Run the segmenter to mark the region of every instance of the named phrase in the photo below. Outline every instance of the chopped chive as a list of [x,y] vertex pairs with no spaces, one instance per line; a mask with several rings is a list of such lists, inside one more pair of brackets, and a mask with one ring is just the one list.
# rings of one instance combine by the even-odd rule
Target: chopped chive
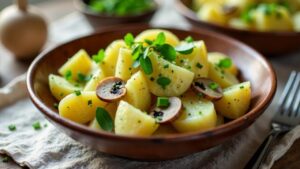
[[170,105],[169,98],[165,97],[158,97],[157,99],[156,106],[159,107],[168,107]]
[[33,123],[32,126],[35,130],[40,130],[41,128],[40,122],[38,121],[37,121]]
[[221,59],[217,65],[219,66],[217,67],[224,68],[230,68],[232,64],[232,60],[229,58],[223,58],[225,59]]
[[169,64],[165,64],[163,68],[166,68],[164,69],[169,68]]
[[198,114],[201,115],[202,115],[202,111],[199,111]]
[[203,68],[203,65],[198,62],[196,65],[196,67],[200,69]]
[[166,87],[167,86],[171,83],[171,80],[167,77],[162,76],[158,78],[156,82],[158,83],[156,84],[159,84],[164,90]]
[[240,89],[244,89],[244,86],[240,86]]
[[92,100],[88,100],[88,106],[92,106]]
[[16,125],[11,124],[11,125],[8,126],[8,129],[11,131],[15,131],[16,129]]
[[73,71],[69,70],[65,72],[67,73],[64,74],[65,79],[67,80],[71,80],[72,76],[72,72]]
[[74,92],[76,96],[80,96],[81,95],[81,91],[79,90],[75,90]]
[[209,88],[213,90],[216,90],[219,86],[217,83],[213,82],[209,84]]

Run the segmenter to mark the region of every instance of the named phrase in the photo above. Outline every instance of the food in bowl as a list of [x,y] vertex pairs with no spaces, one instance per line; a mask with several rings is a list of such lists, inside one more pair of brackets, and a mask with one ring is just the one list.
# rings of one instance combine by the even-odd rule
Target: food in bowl
[[152,0],[90,0],[87,5],[88,5],[89,9],[97,13],[113,16],[123,16],[138,15],[143,13],[149,11],[153,10],[155,7],[155,2]]
[[254,0],[193,0],[192,7],[197,13],[198,18],[203,21],[225,26],[229,26],[233,28],[245,30],[263,31],[300,31],[300,1],[294,0],[260,0],[262,1]]
[[251,101],[251,84],[247,81],[241,83],[238,79],[238,68],[229,57],[222,53],[215,52],[207,53],[205,42],[200,40],[196,41],[190,36],[181,41],[170,31],[159,29],[150,29],[144,31],[135,37],[131,33],[127,33],[123,40],[119,39],[114,41],[105,49],[100,49],[98,53],[90,57],[84,49],[80,50],[58,69],[59,75],[49,74],[49,85],[51,93],[59,102],[58,107],[59,115],[65,118],[97,130],[112,132],[119,135],[141,136],[162,135],[175,133],[202,132],[223,124],[227,120],[239,118],[247,112]]

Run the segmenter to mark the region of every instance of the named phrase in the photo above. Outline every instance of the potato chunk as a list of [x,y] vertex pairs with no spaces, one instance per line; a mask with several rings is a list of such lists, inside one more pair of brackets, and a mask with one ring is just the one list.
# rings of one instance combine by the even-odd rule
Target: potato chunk
[[115,120],[115,133],[118,134],[122,135],[143,136],[148,136],[152,135],[158,127],[159,126],[156,122],[154,118],[147,114],[136,108],[124,101],[120,101],[120,103],[117,110]]
[[206,77],[208,76],[209,64],[208,66],[207,52],[205,44],[203,41],[196,41],[198,42],[194,42],[194,46],[195,46],[192,53],[187,55],[181,54],[178,55],[176,60],[176,64],[180,66],[188,69],[195,73],[194,79],[195,78]]
[[245,82],[230,87],[225,89],[224,90],[223,94],[224,94],[223,98],[215,102],[216,109],[218,113],[220,113],[227,118],[231,119],[235,119],[245,114],[249,108],[250,103],[251,99],[251,91],[250,82]]
[[58,71],[62,76],[65,76],[67,72],[71,71],[71,79],[76,81],[77,79],[78,81],[78,73],[80,73],[84,75],[88,75],[92,68],[92,61],[89,56],[85,50],[81,49],[62,66]]
[[198,96],[191,91],[188,91],[182,98],[183,108],[181,116],[171,124],[180,132],[186,132],[203,131],[214,128],[216,126],[217,122],[217,115],[214,108],[214,104],[211,102],[203,99]]
[[173,46],[177,46],[179,44],[179,40],[177,36],[171,32],[166,30],[160,29],[149,29],[151,30],[146,30],[140,33],[140,34],[136,36],[135,41],[136,42],[144,42],[144,40],[155,40],[158,34],[162,32],[163,32],[166,38],[166,43],[167,43]]
[[[178,96],[184,93],[190,86],[194,78],[194,73],[186,69],[173,64],[161,58],[160,58],[156,55],[151,55],[150,57],[152,64],[153,68],[153,72],[151,75],[147,75],[147,82],[151,92],[152,93],[157,96]],[[167,78],[170,80],[170,84],[164,87],[158,83],[158,79],[162,79],[160,78]]]
[[81,92],[81,94],[77,96],[75,93],[71,94],[67,96],[63,99],[61,101],[59,104],[59,115],[63,117],[78,123],[84,124],[94,119],[95,118],[96,108],[99,107],[105,107],[106,103],[102,101],[97,97],[95,92]]
[[58,100],[64,99],[63,98],[71,93],[72,93],[76,90],[82,90],[82,88],[80,87],[76,87],[76,86],[69,82],[65,79],[61,77],[56,75],[50,74],[49,77],[49,82],[50,90],[53,96]]
[[212,80],[219,84],[222,88],[225,88],[239,83],[238,79],[233,75],[225,71],[216,65],[212,63],[209,63],[209,75],[208,77]]
[[228,19],[226,16],[226,15],[223,14],[222,7],[220,4],[214,3],[205,3],[207,4],[203,4],[199,11],[197,13],[198,18],[203,21],[209,22],[221,25],[225,25]]
[[132,75],[133,74],[138,70],[132,66],[134,61],[133,61],[131,53],[132,51],[130,49],[124,48],[120,48],[119,54],[116,66],[115,76],[120,78],[125,81],[127,81]]
[[149,88],[148,88],[145,75],[140,71],[136,73],[127,81],[127,82],[125,86],[127,90],[127,92],[124,98],[124,100],[128,102],[128,103],[141,110],[144,111],[148,110],[150,108],[151,100],[151,96]]
[[102,69],[100,69],[102,68],[98,69],[92,77],[85,86],[83,90],[84,91],[95,91],[97,87],[99,82],[106,77],[106,76]]
[[[209,62],[214,63],[212,64],[217,64],[223,59],[229,58],[229,57],[222,53],[216,52],[210,52],[212,53],[208,53],[208,58]],[[239,75],[238,74],[238,70],[236,65],[232,62],[231,66],[227,68],[224,68],[224,70],[234,75],[235,76]]]
[[105,52],[105,56],[103,60],[99,65],[108,77],[109,76],[114,76],[115,74],[115,70],[120,48],[125,47],[127,46],[123,40],[115,40],[106,48]]

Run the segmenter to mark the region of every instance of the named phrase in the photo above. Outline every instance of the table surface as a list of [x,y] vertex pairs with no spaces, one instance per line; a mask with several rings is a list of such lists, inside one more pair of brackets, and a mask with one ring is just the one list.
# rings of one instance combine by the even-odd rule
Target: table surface
[[[22,62],[15,60],[13,56],[6,50],[0,45],[0,87],[5,85],[11,80],[17,76],[26,72],[30,62]],[[282,87],[284,81],[288,78],[287,76],[291,70],[296,70],[300,71],[300,53],[294,53],[289,55],[274,57],[269,57],[270,62],[272,63],[278,76],[279,87]],[[70,13],[75,11],[72,0],[63,0],[65,1],[57,0],[51,0],[36,5],[42,10],[49,23],[50,23]],[[277,161],[272,168],[275,169],[283,169],[281,168],[290,169],[298,169],[300,165],[300,139],[294,143],[294,144],[284,157]],[[21,168],[11,160],[7,163],[3,163],[1,159],[0,164],[0,168],[6,169],[17,169]],[[158,12],[154,19],[158,17],[164,13]],[[157,24],[164,24],[164,22],[159,22],[159,20]],[[0,154],[0,159],[4,157],[4,156]]]

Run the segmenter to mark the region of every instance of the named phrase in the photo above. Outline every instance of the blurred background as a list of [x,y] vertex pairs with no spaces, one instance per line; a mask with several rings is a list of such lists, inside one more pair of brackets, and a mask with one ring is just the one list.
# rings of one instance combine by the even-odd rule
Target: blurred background
[[[1,0],[0,5],[0,10],[9,5],[10,5],[15,1],[13,0]],[[28,2],[32,3],[36,3],[44,1],[48,1],[46,0],[28,0]]]

